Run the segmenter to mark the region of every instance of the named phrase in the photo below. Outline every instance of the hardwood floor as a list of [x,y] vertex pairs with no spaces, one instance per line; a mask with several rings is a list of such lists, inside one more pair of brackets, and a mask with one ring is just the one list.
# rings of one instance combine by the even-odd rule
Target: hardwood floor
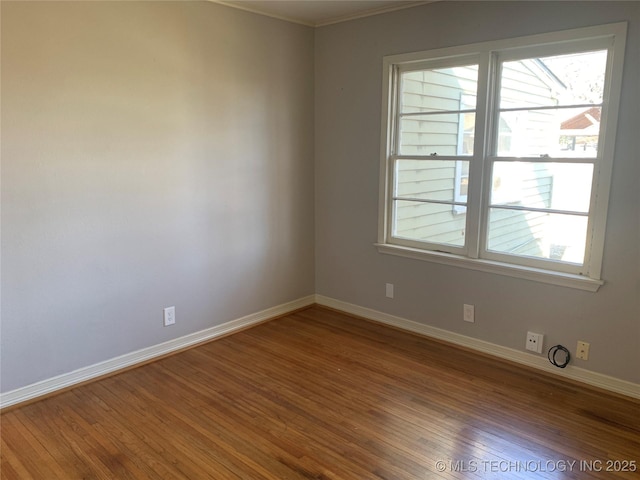
[[563,382],[540,373],[329,310],[313,307],[118,375],[1,414],[1,479],[314,479],[545,478],[640,478],[640,402]]

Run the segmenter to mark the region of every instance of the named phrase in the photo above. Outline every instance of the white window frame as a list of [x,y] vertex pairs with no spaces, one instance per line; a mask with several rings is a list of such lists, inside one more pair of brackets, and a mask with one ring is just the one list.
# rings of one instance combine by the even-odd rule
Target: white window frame
[[[546,283],[595,292],[604,282],[601,278],[601,272],[609,195],[620,97],[627,24],[623,22],[483,43],[383,57],[383,87],[378,238],[376,245],[379,252],[494,273]],[[500,62],[528,57],[556,55],[596,49],[608,49],[605,86],[597,157],[594,162],[594,172],[584,265],[574,268],[549,261],[530,261],[524,256],[514,256],[515,262],[508,261],[508,255],[491,253],[486,247],[486,230],[491,181],[491,167],[494,161],[506,159],[492,155],[497,138],[490,138],[492,131],[497,136],[497,129],[487,128],[497,121],[498,108],[491,103],[498,97],[496,79]],[[393,236],[392,214],[394,173],[393,168],[397,134],[398,72],[415,70],[426,64],[433,66],[458,64],[468,59],[478,59],[479,69],[474,152],[470,164],[465,246],[447,249],[445,245],[436,245],[400,239]]]

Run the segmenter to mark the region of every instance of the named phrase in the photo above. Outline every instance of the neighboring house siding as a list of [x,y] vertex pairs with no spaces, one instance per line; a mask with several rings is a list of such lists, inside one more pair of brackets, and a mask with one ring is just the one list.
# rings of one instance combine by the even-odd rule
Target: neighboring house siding
[[[475,83],[474,78],[477,73],[473,68],[458,68],[456,72],[456,76],[438,71],[421,71],[406,73],[403,77],[403,92],[402,101],[404,113],[432,112],[436,110],[445,111],[454,111],[470,105],[464,105],[464,93],[472,91],[475,96]],[[400,126],[401,138],[401,152],[406,155],[428,155],[436,151],[439,155],[457,155],[457,142],[460,130],[459,116],[455,114],[445,114],[437,116],[413,117],[403,120]]]
[[[473,108],[475,86],[472,80],[477,73],[471,68],[462,68],[456,70],[456,76],[436,71],[420,71],[403,74],[402,112],[448,111]],[[429,155],[435,152],[439,155],[458,155],[468,150],[473,142],[473,115],[448,114],[404,118],[400,126],[400,142],[402,155]],[[396,236],[422,241],[460,245],[464,243],[466,216],[463,208],[440,204],[397,201],[395,215]],[[462,201],[455,197],[455,181],[456,169],[461,167],[453,161],[405,161],[396,175],[396,196],[442,201]],[[491,230],[494,235],[491,245],[500,250],[523,254],[540,255],[538,241],[545,224],[542,214],[515,215],[511,212],[495,211],[492,220]],[[539,72],[527,62],[512,62],[505,65],[502,97],[504,106],[523,105],[535,106],[555,104],[551,87],[539,78]],[[532,149],[541,149],[545,141],[543,132],[553,117],[545,112],[526,112],[518,118],[507,118],[501,122],[503,133],[501,140],[505,148],[525,137]],[[550,204],[552,178],[541,167],[531,170],[531,177],[526,183],[525,203],[535,196],[545,199],[543,203]]]
[[[523,255],[539,256],[544,252],[541,244],[542,234],[547,227],[547,214],[536,212],[520,212],[492,209],[490,227],[490,239],[488,247],[493,250]],[[551,208],[551,194],[553,186],[553,180],[545,164],[532,164],[529,175],[517,187],[520,196],[525,199],[525,202],[499,199],[505,203],[513,205],[525,204],[531,206]]]

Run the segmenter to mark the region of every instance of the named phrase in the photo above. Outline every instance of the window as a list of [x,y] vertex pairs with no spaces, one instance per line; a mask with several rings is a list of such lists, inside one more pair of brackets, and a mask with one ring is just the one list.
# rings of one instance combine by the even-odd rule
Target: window
[[603,283],[600,277],[622,70],[626,24],[614,24],[439,50],[385,57],[381,173],[380,227],[377,246],[379,251],[594,291]]

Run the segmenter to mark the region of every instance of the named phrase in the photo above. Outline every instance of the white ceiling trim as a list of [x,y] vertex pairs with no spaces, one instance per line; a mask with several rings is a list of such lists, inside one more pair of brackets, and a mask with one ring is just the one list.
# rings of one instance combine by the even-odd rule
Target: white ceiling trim
[[313,26],[319,27],[348,21],[386,13],[415,7],[421,5],[432,3],[438,0],[423,0],[421,1],[412,1],[412,2],[399,5],[392,5],[384,7],[376,8],[357,13],[356,14],[346,15],[318,22]]
[[242,5],[235,3],[229,3],[223,0],[208,0],[208,1],[226,6],[232,8],[253,13],[289,22],[303,25],[311,27],[315,27],[315,24],[307,22],[302,21],[298,19],[278,15],[257,10],[247,6]]
[[308,22],[295,18],[271,13],[237,3],[233,3],[223,0],[208,0],[208,1],[241,10],[285,21],[312,27],[320,27],[348,21],[371,16],[382,14],[414,7],[434,2],[439,0],[425,0],[415,1],[394,5],[389,5],[382,7],[364,10],[360,12],[352,14],[338,16],[333,18],[321,20],[316,22]]

